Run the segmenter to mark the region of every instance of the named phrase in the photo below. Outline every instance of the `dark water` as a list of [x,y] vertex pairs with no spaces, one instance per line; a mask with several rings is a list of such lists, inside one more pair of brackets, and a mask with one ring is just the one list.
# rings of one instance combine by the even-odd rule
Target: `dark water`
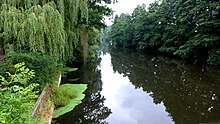
[[72,111],[55,120],[55,123],[66,124],[102,124],[106,123],[113,124],[180,124],[216,123],[220,123],[220,70],[188,64],[184,62],[171,59],[164,57],[148,55],[141,53],[131,52],[112,51],[101,55],[101,61],[98,66],[94,65],[83,67],[79,70],[78,74],[74,74],[75,77],[80,77],[79,82],[89,84],[84,101]]

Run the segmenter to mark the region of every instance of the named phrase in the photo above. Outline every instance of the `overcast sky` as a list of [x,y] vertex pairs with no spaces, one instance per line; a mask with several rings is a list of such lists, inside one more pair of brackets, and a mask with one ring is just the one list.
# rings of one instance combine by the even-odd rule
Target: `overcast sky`
[[[156,0],[118,0],[118,2],[114,4],[109,5],[107,5],[115,11],[114,14],[114,15],[116,14],[120,15],[122,13],[127,13],[131,14],[133,12],[134,8],[138,7],[136,6],[139,5],[143,4],[143,3],[147,5],[147,8],[149,4],[154,2]],[[110,25],[112,20],[110,22],[108,18],[107,17],[106,21],[107,25]]]

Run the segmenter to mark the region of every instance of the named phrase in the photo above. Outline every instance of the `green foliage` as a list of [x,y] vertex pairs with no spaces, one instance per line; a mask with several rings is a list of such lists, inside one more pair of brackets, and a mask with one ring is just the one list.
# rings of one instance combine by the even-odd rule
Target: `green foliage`
[[92,61],[96,59],[97,57],[97,52],[98,54],[99,47],[101,43],[100,36],[100,31],[95,28],[91,28],[89,31],[89,43],[88,41],[89,46],[88,57],[89,61]]
[[78,70],[78,68],[65,67],[62,68],[62,73],[66,74],[70,72],[73,72]]
[[82,93],[87,89],[87,85],[85,84],[64,84],[59,87],[61,88],[56,88],[55,91],[52,96],[52,99],[55,104],[55,106],[57,106],[59,107],[55,109],[53,116],[53,118],[56,118],[72,110],[73,110],[74,107],[81,103],[81,102],[85,95]]
[[219,1],[207,1],[203,0],[199,1],[189,0],[185,1],[181,0],[164,0],[160,1],[156,1],[150,5],[147,10],[144,4],[136,7],[131,16],[130,15],[122,14],[118,17],[116,15],[114,23],[111,27],[109,34],[111,40],[114,47],[121,47],[137,49],[137,50],[154,51],[160,52],[172,55],[180,56],[181,58],[199,62],[206,62],[214,64],[213,57],[214,54],[218,55],[215,49],[219,47],[220,33],[220,24]]
[[1,19],[1,35],[4,40],[5,44],[7,43],[14,44],[14,47],[17,51],[17,49],[21,49],[26,50],[32,52],[38,52],[53,56],[56,61],[61,60],[63,60],[64,52],[65,40],[64,21],[61,17],[59,13],[56,9],[56,5],[53,3],[48,3],[42,6],[38,5],[33,6],[28,9],[22,10],[13,6],[6,4],[1,5],[0,14],[2,18]]
[[25,63],[19,63],[15,65],[14,64],[15,71],[14,75],[8,72],[7,71],[8,77],[6,77],[0,76],[0,100],[1,98],[0,105],[0,123],[6,124],[23,123],[34,123],[33,119],[30,116],[31,109],[34,107],[35,103],[34,99],[35,99],[39,96],[35,95],[38,93],[33,89],[39,86],[37,85],[39,84],[31,83],[30,84],[30,79],[34,77],[35,75],[34,71],[28,69],[24,64]]
[[10,68],[10,65],[13,65],[17,63],[25,62],[26,66],[32,70],[35,70],[35,75],[37,75],[30,80],[35,83],[40,84],[40,87],[44,87],[46,83],[48,83],[52,84],[56,78],[56,74],[58,67],[56,63],[53,58],[49,57],[50,56],[43,55],[36,53],[18,53],[12,52],[6,56],[6,60],[7,68]]
[[218,66],[220,66],[220,48],[215,48],[217,49],[214,49],[211,51],[209,53],[208,63],[211,65]]
[[[83,52],[84,48],[83,44],[81,44],[81,36],[84,34],[88,34],[89,30],[94,28],[100,31],[105,25],[103,21],[104,16],[109,16],[112,14],[112,10],[108,7],[100,4],[102,0],[101,1],[79,0],[25,0],[2,0],[0,3],[0,46],[2,50],[8,44],[12,44],[16,52],[21,50],[27,52],[37,52],[44,55],[48,55],[52,57],[55,61],[72,63],[74,61],[81,61],[75,59],[80,59],[89,52]],[[106,4],[110,4],[116,0],[103,0]],[[96,51],[93,46],[91,51]],[[95,38],[99,35],[91,35]],[[91,54],[92,58],[94,57],[94,54]],[[96,47],[98,43],[97,41]]]
[[54,86],[55,88],[53,89],[54,91],[52,96],[51,97],[54,104],[55,104],[56,108],[61,107],[63,107],[68,104],[70,100],[76,97],[75,94],[75,92],[68,89],[63,88],[63,86],[62,86],[59,88]]
[[[80,45],[80,37],[81,33],[80,25],[87,25],[88,21],[88,4],[86,0],[74,0],[76,1],[68,0],[60,0],[56,1],[52,0],[37,0],[31,1],[27,0],[9,1],[0,1],[0,33],[1,43],[3,47],[7,44],[13,44],[15,51],[24,50],[27,52],[37,52],[46,55],[52,56],[55,61],[62,61],[64,62],[69,61],[73,61],[81,55],[77,53],[82,49],[77,49]],[[103,17],[103,15],[100,16]]]
[[113,46],[116,47],[129,48],[132,44],[132,31],[134,31],[130,28],[132,28],[131,23],[132,25],[131,16],[127,14],[122,14],[117,18],[115,18],[115,22],[112,26],[112,30],[110,32],[110,37],[112,41]]

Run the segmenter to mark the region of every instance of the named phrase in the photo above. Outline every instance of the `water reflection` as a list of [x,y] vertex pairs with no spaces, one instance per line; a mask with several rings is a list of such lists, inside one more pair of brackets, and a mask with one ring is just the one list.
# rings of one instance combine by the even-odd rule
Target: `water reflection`
[[114,71],[127,76],[132,83],[137,88],[141,88],[148,93],[149,93],[152,98],[154,103],[157,104],[163,103],[166,108],[166,110],[170,115],[175,123],[191,124],[200,123],[219,123],[220,118],[220,103],[219,98],[220,92],[219,87],[220,89],[220,71],[209,68],[202,67],[198,67],[194,65],[190,65],[180,61],[172,60],[162,57],[147,56],[143,54],[132,52],[124,52],[112,51],[111,53],[113,68]]
[[103,56],[102,55],[101,70],[103,85],[102,95],[106,97],[105,105],[109,107],[112,111],[112,114],[107,118],[107,122],[111,124],[147,124],[145,123],[154,124],[172,124],[172,121],[167,112],[165,112],[165,108],[163,104],[157,105],[153,104],[153,100],[149,95],[149,94],[144,93],[142,89],[135,89],[134,85],[129,81],[128,77],[124,77],[124,76],[118,73],[113,71],[111,64],[111,58],[110,54],[107,54]]
[[[104,105],[105,98],[101,95],[102,85],[100,74],[100,70],[97,69],[97,64],[91,64],[93,65],[89,65],[81,67],[77,73],[71,74],[69,75],[67,79],[73,79],[78,78],[80,79],[76,82],[79,83],[86,83],[88,84],[88,88],[85,93],[86,95],[82,103],[74,108],[74,110],[62,116],[57,119],[53,120],[53,124],[104,124],[108,123],[104,120],[112,113],[110,109]],[[67,80],[68,83],[77,83],[75,82],[71,82]]]
[[97,67],[96,65],[84,67],[80,69],[78,75],[74,74],[76,77],[80,77],[79,83],[89,83],[89,87],[86,93],[86,97],[83,102],[72,111],[56,120],[55,123],[66,124],[103,124],[107,123],[112,124],[170,124],[174,123],[179,124],[217,123],[220,123],[220,102],[219,98],[220,94],[220,71],[210,68],[197,66],[185,63],[186,62],[165,58],[167,57],[153,56],[135,52],[126,52],[113,50],[109,53],[103,54],[101,64]]

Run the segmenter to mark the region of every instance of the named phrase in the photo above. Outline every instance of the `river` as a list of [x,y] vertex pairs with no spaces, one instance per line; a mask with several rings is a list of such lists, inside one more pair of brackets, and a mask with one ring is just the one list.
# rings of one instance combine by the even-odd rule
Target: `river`
[[113,51],[102,53],[99,65],[88,65],[79,69],[78,73],[69,76],[68,79],[79,77],[78,83],[88,83],[88,90],[85,92],[86,96],[82,104],[78,105],[74,110],[62,116],[53,122],[60,124],[103,124],[107,123],[112,124],[182,124],[215,123],[220,123],[220,70],[208,67],[190,64],[185,62],[155,55],[147,55],[146,53],[142,53],[127,51],[111,50]]

